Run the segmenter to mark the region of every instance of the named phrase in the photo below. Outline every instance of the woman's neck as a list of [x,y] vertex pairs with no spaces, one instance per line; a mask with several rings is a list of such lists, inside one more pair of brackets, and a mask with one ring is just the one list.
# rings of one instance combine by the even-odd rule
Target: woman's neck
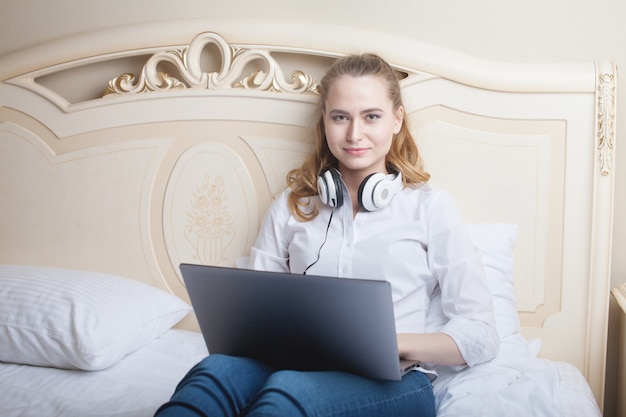
[[359,201],[359,190],[362,183],[371,173],[367,172],[362,173],[352,172],[342,172],[342,179],[347,188],[349,193],[353,211],[353,219],[361,209]]

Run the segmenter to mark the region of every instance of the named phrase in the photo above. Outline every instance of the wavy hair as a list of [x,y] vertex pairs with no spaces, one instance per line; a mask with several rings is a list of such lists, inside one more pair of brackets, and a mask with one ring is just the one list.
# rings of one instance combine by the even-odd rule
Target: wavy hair
[[[319,212],[317,205],[312,205],[309,198],[318,194],[317,181],[319,174],[330,168],[337,168],[338,162],[330,150],[326,140],[323,114],[325,109],[328,92],[338,78],[347,75],[355,77],[372,76],[380,77],[386,81],[389,96],[395,110],[403,106],[400,86],[396,73],[388,63],[379,56],[374,54],[363,54],[347,56],[337,59],[322,79],[318,88],[321,96],[320,102],[319,117],[314,133],[314,151],[301,166],[290,171],[287,175],[287,183],[291,190],[288,202],[290,211],[298,221],[309,221],[315,218]],[[386,157],[386,164],[388,172],[402,172],[404,186],[424,183],[429,180],[430,175],[424,171],[422,159],[414,139],[410,131],[405,117],[399,132],[394,136],[390,150]]]

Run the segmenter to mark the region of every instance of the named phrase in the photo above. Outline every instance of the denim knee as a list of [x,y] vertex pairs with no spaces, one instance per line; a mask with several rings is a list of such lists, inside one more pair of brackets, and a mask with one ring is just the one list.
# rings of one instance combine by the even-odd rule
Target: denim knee
[[308,416],[332,416],[336,417],[369,416],[379,417],[384,415],[403,416],[426,416],[431,417],[435,415],[434,397],[429,379],[421,373],[406,376],[402,381],[379,381],[335,371],[316,372],[279,371],[271,375],[249,411],[248,417],[285,416],[301,417]]
[[203,416],[238,415],[248,407],[273,370],[268,366],[251,359],[215,354],[204,359],[194,366],[181,381],[169,402],[163,405],[159,411],[163,412],[167,410],[170,414],[163,413],[163,415],[177,415],[184,416],[191,415]]
[[274,373],[269,377],[250,410],[249,409],[248,417],[261,416],[270,416],[287,415],[291,417],[303,417],[308,415],[306,410],[300,399],[309,397],[316,389],[315,383],[308,383],[307,374],[302,372],[286,370],[282,370]]

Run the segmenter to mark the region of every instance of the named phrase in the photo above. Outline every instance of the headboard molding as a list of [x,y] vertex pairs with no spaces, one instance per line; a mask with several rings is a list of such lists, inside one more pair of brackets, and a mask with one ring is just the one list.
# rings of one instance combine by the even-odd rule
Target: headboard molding
[[[211,32],[205,32],[196,36],[186,48],[155,53],[145,64],[138,80],[132,74],[126,73],[110,81],[105,94],[135,94],[147,91],[159,91],[180,88],[189,88],[214,90],[219,89],[242,88],[254,90],[284,92],[297,94],[302,93],[316,93],[317,85],[314,78],[300,70],[294,70],[291,74],[291,81],[287,81],[281,70],[281,66],[269,52],[261,49],[247,49],[231,46],[218,34]],[[203,52],[212,46],[216,48],[219,55],[218,59],[211,60],[220,63],[218,70],[208,71],[202,68]],[[180,76],[179,78],[158,70],[158,66],[164,63],[171,63]],[[255,70],[249,74],[244,73],[245,68],[258,61],[267,68]]]
[[[329,57],[358,52],[381,51],[389,61],[409,70],[419,69],[423,73],[436,75],[463,84],[480,88],[514,92],[585,91],[595,88],[595,83],[590,83],[589,75],[595,73],[591,63],[511,63],[486,60],[418,40],[362,29],[292,20],[221,18],[208,19],[154,22],[85,33],[78,36],[58,39],[8,54],[0,62],[0,79],[6,80],[29,73],[33,79],[56,72],[94,64],[141,56],[145,59],[153,55],[190,47],[202,49],[203,43],[200,38],[207,32],[212,32],[233,48],[250,50],[254,53],[271,52],[298,53],[300,63],[311,57],[325,56]],[[222,49],[227,46],[220,40],[216,40]],[[123,73],[114,73],[111,79]]]

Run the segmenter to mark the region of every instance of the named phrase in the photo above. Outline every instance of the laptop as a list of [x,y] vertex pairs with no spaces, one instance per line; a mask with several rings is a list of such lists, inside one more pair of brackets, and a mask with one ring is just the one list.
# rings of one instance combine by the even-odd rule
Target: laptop
[[399,380],[402,375],[415,367],[416,362],[399,360],[390,283],[385,281],[338,278],[270,272],[223,267],[187,264],[181,264],[180,268],[192,305],[209,352],[254,358],[275,368],[310,371],[323,370],[338,370],[376,379]]

